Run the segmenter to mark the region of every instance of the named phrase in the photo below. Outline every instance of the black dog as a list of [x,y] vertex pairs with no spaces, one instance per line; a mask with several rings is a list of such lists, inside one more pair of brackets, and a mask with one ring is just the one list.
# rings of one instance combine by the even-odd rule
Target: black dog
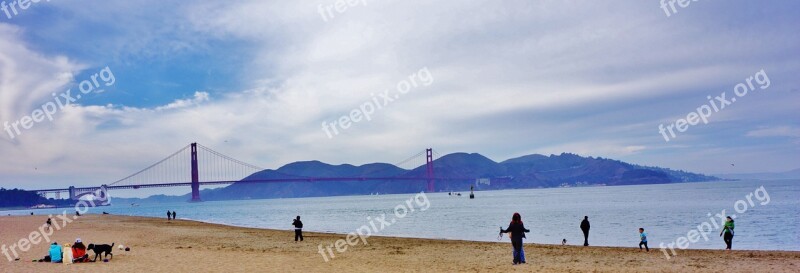
[[108,255],[111,255],[111,259],[113,259],[113,254],[111,253],[113,249],[114,243],[112,243],[112,245],[103,244],[101,245],[89,244],[87,248],[87,252],[89,250],[93,250],[95,254],[95,257],[93,261],[97,262],[97,259],[100,255],[105,253],[104,258],[103,256],[104,259],[108,257]]

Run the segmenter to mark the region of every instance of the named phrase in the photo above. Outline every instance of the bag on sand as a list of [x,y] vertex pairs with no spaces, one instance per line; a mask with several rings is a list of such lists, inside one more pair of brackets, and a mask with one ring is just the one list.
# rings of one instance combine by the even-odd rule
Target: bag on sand
[[73,262],[73,255],[72,251],[71,246],[67,245],[65,245],[64,244],[62,254],[63,252],[63,263],[66,264],[72,264]]

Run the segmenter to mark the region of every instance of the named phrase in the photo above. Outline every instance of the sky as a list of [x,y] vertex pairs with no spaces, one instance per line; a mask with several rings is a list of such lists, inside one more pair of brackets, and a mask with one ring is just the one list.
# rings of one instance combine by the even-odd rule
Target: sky
[[[32,189],[105,184],[129,175],[194,142],[252,164],[271,169],[299,160],[318,160],[333,164],[395,163],[430,147],[442,155],[454,152],[478,152],[496,161],[536,153],[548,155],[566,152],[709,174],[788,171],[800,167],[800,50],[800,1],[691,1],[689,6],[662,7],[660,1],[345,1],[327,0],[301,1],[41,1],[22,8],[15,2],[4,0],[10,7],[0,12],[0,123],[0,187]],[[170,189],[157,192],[184,193],[190,189]],[[707,123],[698,120],[697,111],[706,116]],[[361,112],[343,123],[340,118]],[[694,122],[678,126],[681,119]]]

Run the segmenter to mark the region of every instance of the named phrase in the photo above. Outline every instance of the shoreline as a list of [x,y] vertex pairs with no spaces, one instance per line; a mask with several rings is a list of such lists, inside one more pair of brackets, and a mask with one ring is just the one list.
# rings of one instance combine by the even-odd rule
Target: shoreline
[[[44,256],[48,247],[46,243],[30,246],[30,250],[20,254],[20,261],[7,262],[5,256],[0,260],[0,272],[85,272],[89,270],[103,272],[124,270],[128,272],[214,272],[227,271],[284,272],[406,272],[410,271],[443,272],[478,271],[482,272],[531,271],[558,272],[762,272],[800,272],[800,251],[733,250],[676,250],[678,255],[668,260],[658,248],[645,253],[631,247],[569,246],[525,243],[525,251],[528,264],[511,266],[511,245],[507,239],[500,242],[487,242],[374,236],[366,238],[365,244],[358,240],[358,244],[347,246],[341,253],[336,250],[335,242],[348,239],[346,235],[333,233],[304,232],[305,242],[294,243],[292,231],[229,226],[190,220],[168,220],[150,217],[88,214],[80,217],[61,229],[53,232],[52,239],[60,243],[69,242],[81,237],[85,243],[116,243],[111,262],[68,265],[30,262]],[[26,237],[46,220],[46,216],[2,216],[0,220],[0,244],[8,245]],[[326,262],[322,254],[329,247],[334,256]],[[131,248],[130,253],[115,248],[121,244]]]
[[[386,235],[375,234],[369,237],[427,240],[448,241],[471,243],[511,243],[504,236],[502,240],[472,240],[449,238],[434,238]],[[237,228],[252,229],[279,232],[292,232],[293,228],[288,228],[284,230],[271,228],[259,227],[243,226],[224,223],[206,221],[188,218],[180,218],[177,220],[193,222],[200,224],[216,225],[233,228]],[[773,252],[796,252],[800,254],[800,250],[761,249],[736,249],[733,251],[750,251]],[[303,229],[304,234],[308,233],[330,235],[346,236],[346,233],[340,233],[333,231],[312,231]],[[638,250],[638,248],[633,246],[619,246],[597,245],[591,245],[591,247],[602,248],[612,248],[633,249]],[[538,243],[525,241],[525,245],[557,246],[561,248],[561,244]],[[724,251],[724,248],[688,248],[684,250],[714,251],[717,250]],[[116,215],[114,216],[133,217],[137,217],[153,219],[162,219],[158,217],[153,217],[129,215]],[[569,246],[582,247],[582,245],[576,244],[566,244],[565,247]],[[651,247],[650,250],[662,251],[659,247]],[[676,251],[685,249],[676,248]]]

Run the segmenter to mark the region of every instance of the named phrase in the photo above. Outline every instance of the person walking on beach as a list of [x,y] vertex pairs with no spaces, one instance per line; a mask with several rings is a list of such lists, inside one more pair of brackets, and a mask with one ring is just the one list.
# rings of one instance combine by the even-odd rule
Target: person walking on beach
[[167,211],[168,221],[171,220],[171,213],[169,210]]
[[523,249],[523,238],[525,238],[525,233],[531,231],[524,227],[524,225],[521,219],[521,215],[518,213],[514,213],[511,221],[507,229],[500,228],[500,233],[511,233],[510,238],[512,243],[513,251],[513,263],[514,265],[522,263],[525,263],[525,259]]
[[52,222],[51,218],[48,218],[46,222],[47,227],[50,229],[52,229]]
[[292,224],[295,228],[295,242],[299,241],[303,241],[303,237],[302,232],[303,224],[301,220],[300,221],[300,216],[297,216],[296,219],[294,219]]
[[735,226],[734,221],[730,216],[728,216],[721,232],[719,236],[725,236],[723,238],[726,244],[726,250],[732,250],[732,240],[734,236],[734,230]]
[[580,227],[583,232],[585,238],[584,245],[585,246],[589,246],[588,241],[589,232],[590,228],[590,224],[588,220],[588,216],[585,216],[583,220],[580,225]]
[[649,253],[649,249],[647,243],[647,235],[644,231],[644,228],[639,228],[640,243],[639,244],[640,251],[642,250],[642,246],[644,246],[645,250]]
[[172,211],[172,219],[174,220],[178,219],[176,217],[176,211]]

